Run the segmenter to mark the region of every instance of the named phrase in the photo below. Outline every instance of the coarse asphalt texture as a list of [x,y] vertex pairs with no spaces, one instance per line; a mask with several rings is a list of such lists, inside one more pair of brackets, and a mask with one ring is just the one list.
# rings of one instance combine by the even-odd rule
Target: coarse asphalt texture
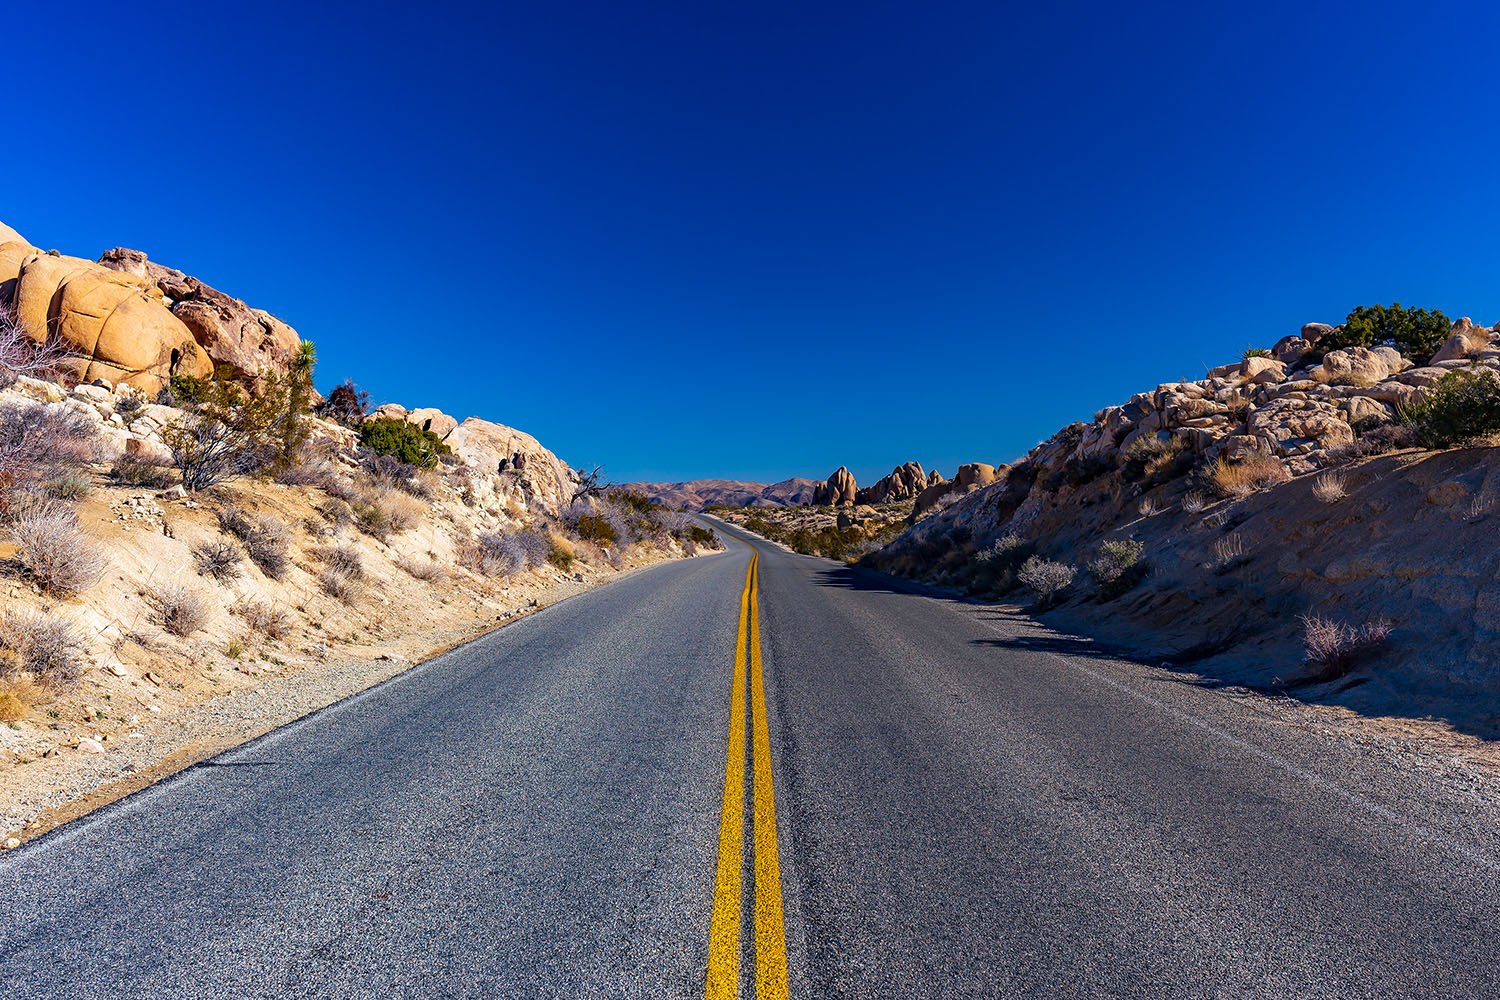
[[1428,774],[1262,710],[1262,703],[1103,653],[1001,608],[968,603],[866,571],[793,554],[717,523],[728,552],[653,568],[557,605],[43,837],[0,859],[0,997],[702,997],[721,810],[736,627],[752,542],[760,553],[760,610],[792,997],[1474,997],[1500,995],[1500,809]]

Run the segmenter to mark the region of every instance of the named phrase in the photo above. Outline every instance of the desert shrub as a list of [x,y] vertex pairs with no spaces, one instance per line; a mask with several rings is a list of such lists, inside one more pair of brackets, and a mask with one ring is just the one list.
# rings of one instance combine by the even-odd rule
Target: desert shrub
[[0,389],[9,388],[21,376],[43,379],[54,379],[64,371],[73,353],[55,332],[37,340],[31,336],[19,320],[10,304],[0,302]]
[[1252,347],[1247,346],[1242,354],[1242,358],[1247,360],[1251,358],[1260,357],[1268,358],[1273,356],[1269,349]]
[[415,579],[425,582],[433,582],[443,579],[446,575],[446,569],[433,559],[418,559],[404,556],[397,560],[397,565]]
[[421,468],[434,468],[443,456],[451,454],[451,449],[433,432],[403,420],[393,419],[377,419],[359,425],[360,444],[379,455],[387,455],[407,464]]
[[265,514],[252,519],[239,508],[229,507],[220,511],[218,517],[221,529],[239,540],[251,560],[267,577],[278,580],[283,577],[289,565],[290,532],[283,523]]
[[331,498],[317,506],[318,515],[334,528],[340,528],[352,524],[354,520],[354,511],[348,503],[339,499]]
[[403,493],[397,492],[388,494],[381,498],[380,503],[384,510],[386,518],[392,531],[398,533],[410,530],[418,526],[426,512],[426,507],[413,496]]
[[1033,555],[1022,565],[1017,578],[1035,595],[1040,606],[1045,606],[1051,603],[1055,596],[1070,585],[1075,575],[1075,570],[1067,564],[1045,559],[1040,556]]
[[291,486],[306,486],[325,490],[330,482],[338,478],[338,470],[324,457],[310,457],[305,455],[277,470],[272,478],[278,483]]
[[93,490],[92,483],[82,475],[76,474],[69,474],[46,482],[46,494],[54,498],[71,502],[76,502],[85,499]]
[[604,545],[612,545],[618,541],[618,532],[605,517],[593,515],[582,515],[578,519],[575,529],[580,539]]
[[60,506],[43,506],[22,515],[10,529],[20,551],[22,563],[27,572],[46,592],[62,595],[78,593],[97,583],[103,574],[106,563],[94,540],[82,531],[73,512]]
[[[194,379],[190,393],[178,399],[176,387],[170,389],[183,414],[162,429],[161,437],[181,475],[183,487],[191,491],[202,490],[268,465],[277,453],[275,432],[283,415],[284,393],[269,390],[261,395],[248,394],[232,382],[216,379],[205,383]],[[173,384],[186,376],[173,376]]]
[[1185,513],[1194,514],[1200,513],[1210,504],[1210,499],[1200,491],[1194,490],[1185,494],[1181,502],[1182,509]]
[[13,676],[20,671],[28,673],[39,683],[58,689],[68,687],[77,682],[86,668],[86,641],[82,633],[68,622],[54,615],[24,610],[8,609],[0,613],[0,651],[8,655],[0,656],[0,674]]
[[244,598],[231,608],[232,613],[244,620],[253,632],[261,634],[272,639],[282,639],[290,633],[291,625],[291,617],[287,612],[266,601]]
[[1313,676],[1307,679],[1316,681],[1329,680],[1344,676],[1360,660],[1382,647],[1388,640],[1392,624],[1383,620],[1372,621],[1358,627],[1314,615],[1302,617],[1307,662],[1314,670]]
[[723,547],[720,539],[716,532],[698,524],[694,523],[687,526],[685,531],[677,531],[678,536],[684,540],[703,547],[713,549],[719,549]]
[[351,546],[337,546],[321,551],[320,557],[327,568],[355,580],[363,579],[365,572],[361,556],[357,550]]
[[1218,572],[1222,573],[1241,565],[1249,560],[1242,537],[1237,534],[1228,534],[1216,539],[1212,547],[1212,556],[1211,567]]
[[37,498],[47,493],[47,484],[78,473],[82,465],[96,457],[98,438],[94,426],[76,412],[60,406],[36,404],[0,404],[0,521],[17,516],[22,510],[34,506]]
[[349,574],[333,567],[328,567],[319,576],[320,586],[324,592],[346,604],[352,604],[359,590],[355,578]]
[[1325,503],[1331,504],[1343,499],[1348,495],[1346,478],[1342,473],[1335,471],[1323,472],[1315,478],[1312,488],[1312,492],[1315,498]]
[[124,456],[115,462],[109,473],[109,478],[117,485],[159,490],[168,488],[171,484],[171,478],[166,468],[133,456]]
[[369,409],[370,399],[368,392],[359,389],[352,379],[347,379],[342,383],[335,387],[324,401],[315,408],[317,415],[351,428],[358,427]]
[[387,540],[393,530],[388,510],[380,503],[356,502],[351,507],[354,524],[359,531],[381,541]]
[[1099,554],[1087,564],[1091,574],[1101,583],[1114,583],[1139,563],[1144,550],[1144,543],[1131,539],[1105,541],[1100,547]]
[[1246,496],[1262,488],[1288,481],[1290,475],[1283,463],[1273,456],[1255,452],[1234,463],[1222,458],[1216,461],[1209,471],[1209,481],[1226,497]]
[[1448,337],[1451,324],[1441,311],[1402,307],[1398,301],[1389,305],[1357,306],[1348,316],[1342,326],[1324,334],[1317,342],[1316,349],[1324,353],[1339,348],[1393,346],[1403,355],[1420,364],[1426,364]]
[[218,540],[195,547],[192,551],[195,564],[199,573],[222,583],[227,583],[241,576],[243,556],[239,548],[229,541]]
[[1428,390],[1422,403],[1404,410],[1401,417],[1425,446],[1436,448],[1450,447],[1489,436],[1500,432],[1500,375],[1491,369],[1474,367],[1449,372]]
[[211,605],[199,592],[178,584],[158,586],[146,594],[146,599],[154,614],[155,621],[165,630],[174,635],[185,637],[203,628],[211,616]]
[[1140,436],[1123,453],[1122,475],[1129,481],[1157,485],[1179,477],[1191,469],[1195,460],[1195,454],[1190,443],[1185,437],[1157,434]]

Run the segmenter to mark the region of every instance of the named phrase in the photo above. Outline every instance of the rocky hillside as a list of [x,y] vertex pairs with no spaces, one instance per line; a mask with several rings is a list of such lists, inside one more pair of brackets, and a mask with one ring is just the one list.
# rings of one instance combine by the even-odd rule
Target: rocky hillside
[[811,480],[795,477],[772,484],[716,479],[669,483],[636,482],[623,484],[620,489],[647,497],[652,501],[677,510],[702,511],[712,507],[774,507],[803,505],[811,500],[816,484]]
[[28,835],[71,801],[107,785],[123,790],[352,692],[456,642],[647,562],[695,554],[718,541],[687,518],[624,493],[600,494],[532,436],[498,423],[389,404],[368,412],[362,394],[348,384],[321,401],[311,391],[310,354],[289,325],[133,251],[111,250],[99,263],[38,251],[11,230],[0,231],[0,527],[0,829]]
[[1384,339],[1357,311],[1344,326],[1314,325],[1194,381],[1165,383],[1059,431],[1017,462],[996,469],[996,480],[914,524],[867,561],[875,567],[992,597],[1023,596],[1055,622],[1220,679],[1269,688],[1295,689],[1371,712],[1432,711],[1471,729],[1492,729],[1500,666],[1500,554],[1490,542],[1500,502],[1500,348],[1495,331],[1462,319],[1420,343],[1408,328],[1437,314],[1395,313],[1398,333]]

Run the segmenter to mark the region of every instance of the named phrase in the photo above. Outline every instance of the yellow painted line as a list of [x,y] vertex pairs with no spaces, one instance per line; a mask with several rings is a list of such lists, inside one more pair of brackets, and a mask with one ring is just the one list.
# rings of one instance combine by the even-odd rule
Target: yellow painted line
[[777,841],[777,832],[766,704],[764,692],[758,599],[758,562],[758,558],[751,561],[755,579],[750,592],[749,648],[753,741],[753,837],[754,849],[756,992],[757,1000],[785,1000],[789,994],[783,907]]
[[746,647],[750,600],[757,556],[752,555],[740,601],[729,726],[727,762],[721,820],[716,883],[710,929],[709,954],[705,995],[710,1000],[733,1000],[738,997],[744,825]]

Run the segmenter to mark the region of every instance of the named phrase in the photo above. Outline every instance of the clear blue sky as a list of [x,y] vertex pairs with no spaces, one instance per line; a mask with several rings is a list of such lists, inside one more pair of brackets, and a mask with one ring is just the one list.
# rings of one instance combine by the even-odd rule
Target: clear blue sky
[[131,245],[281,316],[319,345],[324,389],[351,375],[378,399],[484,416],[529,430],[574,464],[602,463],[612,479],[820,476],[846,462],[864,482],[911,457],[949,473],[962,460],[1008,461],[1063,424],[1164,380],[1192,375],[1316,320],[1337,322],[1354,304],[1397,299],[1490,323],[1500,318],[1500,78],[1493,65],[1500,18],[1492,4],[929,4],[686,3],[322,5],[122,5],[22,5],[6,12],[7,124],[0,217],[40,245],[94,258],[110,245]]

